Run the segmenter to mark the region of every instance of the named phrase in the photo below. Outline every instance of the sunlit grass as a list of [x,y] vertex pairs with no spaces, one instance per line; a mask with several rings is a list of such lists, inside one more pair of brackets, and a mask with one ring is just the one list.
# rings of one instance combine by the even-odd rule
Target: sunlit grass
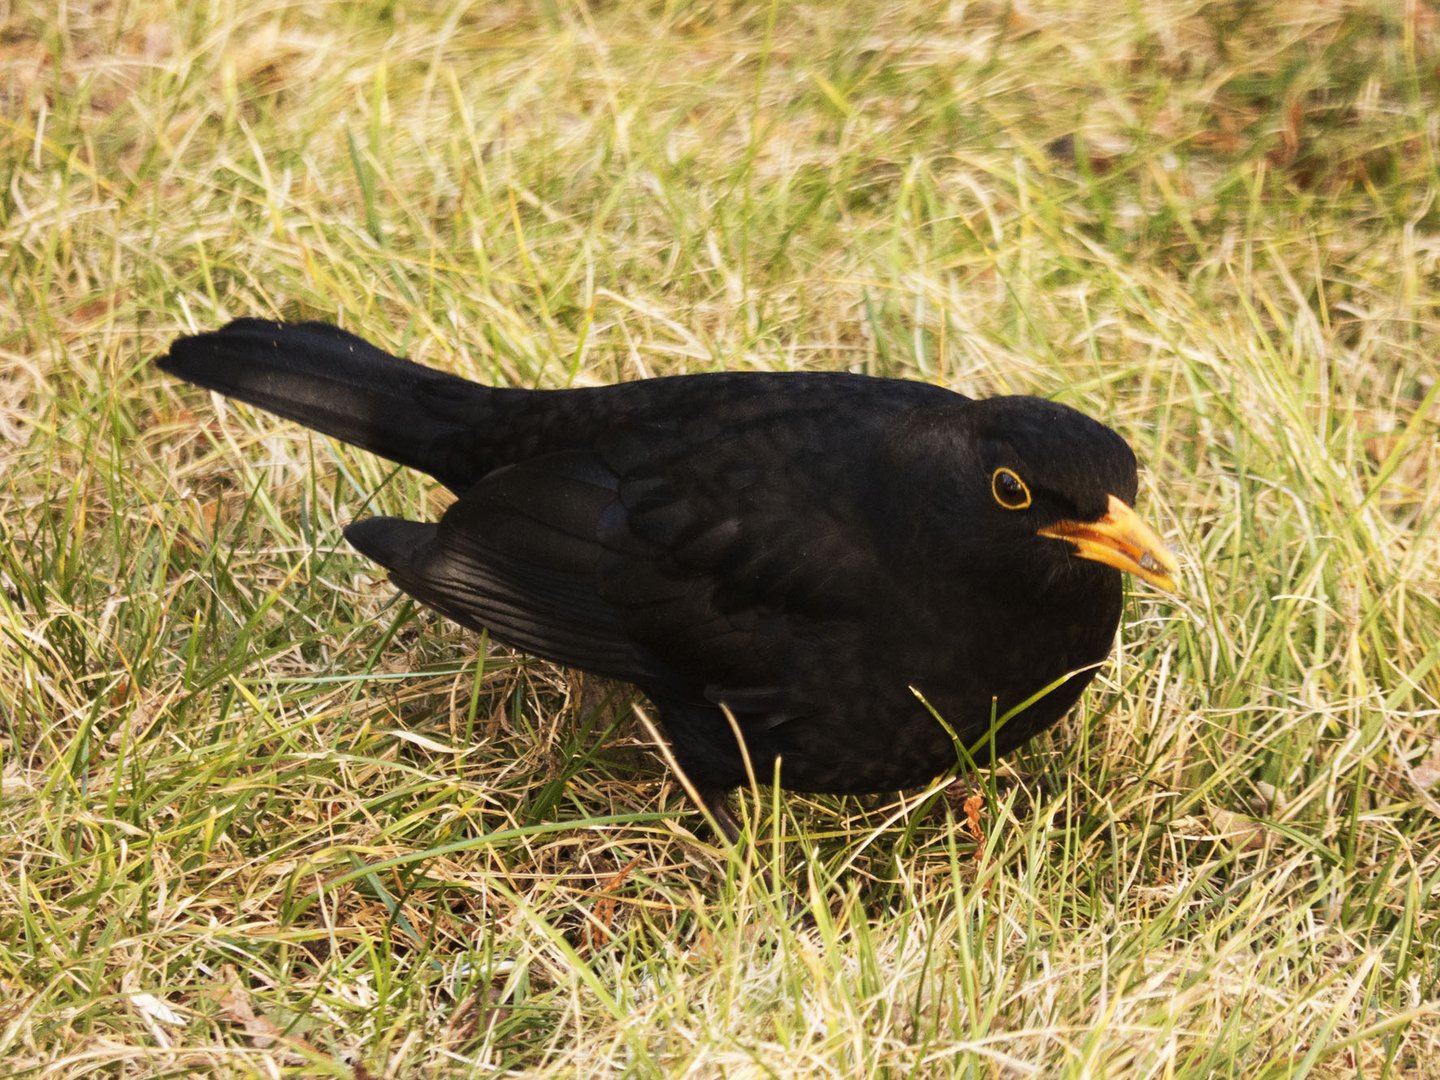
[[[531,1075],[1440,1076],[1440,249],[1435,118],[1440,26],[1422,5],[1274,4],[1231,17],[1230,5],[728,4],[178,5],[172,3],[20,4],[0,18],[0,823],[0,1071],[8,1075]],[[1108,420],[1143,461],[1141,508],[1183,555],[1184,597],[1136,589],[1114,660],[1070,718],[998,772],[964,780],[986,796],[977,839],[956,792],[899,802],[749,794],[743,801],[756,843],[732,856],[705,840],[624,689],[513,655],[402,601],[340,538],[341,525],[373,510],[433,518],[446,498],[413,474],[156,376],[148,362],[172,337],[241,315],[327,318],[424,362],[501,385],[554,387],[704,370],[849,370],[933,380],[967,393],[1038,392]]]

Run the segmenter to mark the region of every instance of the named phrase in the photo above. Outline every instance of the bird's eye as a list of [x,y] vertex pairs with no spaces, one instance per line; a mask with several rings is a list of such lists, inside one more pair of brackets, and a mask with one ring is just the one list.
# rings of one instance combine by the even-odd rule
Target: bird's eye
[[1032,501],[1030,491],[1022,479],[1011,469],[1002,467],[995,470],[991,479],[992,496],[1002,507],[1012,510],[1021,510],[1030,506]]

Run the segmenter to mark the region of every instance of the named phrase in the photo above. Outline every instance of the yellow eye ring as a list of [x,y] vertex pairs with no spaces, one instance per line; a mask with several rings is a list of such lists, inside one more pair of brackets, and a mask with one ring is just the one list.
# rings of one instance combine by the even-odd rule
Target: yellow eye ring
[[1032,502],[1030,490],[1017,473],[1005,466],[994,470],[991,479],[992,496],[999,505],[1010,510],[1022,510],[1028,508]]

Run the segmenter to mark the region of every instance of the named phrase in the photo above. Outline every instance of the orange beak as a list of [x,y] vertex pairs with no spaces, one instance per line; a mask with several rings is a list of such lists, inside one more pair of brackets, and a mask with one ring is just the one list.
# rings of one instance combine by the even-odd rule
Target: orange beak
[[1093,560],[1132,574],[1166,591],[1178,592],[1179,567],[1175,558],[1157,534],[1124,502],[1111,494],[1106,514],[1094,522],[1061,521],[1037,530],[1040,536],[1070,541],[1079,557]]

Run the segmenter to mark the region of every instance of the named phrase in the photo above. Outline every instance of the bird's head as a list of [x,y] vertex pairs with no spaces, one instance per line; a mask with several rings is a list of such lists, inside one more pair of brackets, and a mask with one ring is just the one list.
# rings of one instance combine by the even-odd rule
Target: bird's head
[[945,408],[919,431],[910,452],[926,454],[942,472],[932,472],[927,501],[939,515],[925,515],[946,537],[950,566],[964,569],[970,581],[983,574],[997,575],[996,586],[1033,587],[1040,592],[1068,580],[1093,578],[1099,565],[1122,571],[1170,592],[1177,590],[1178,563],[1158,535],[1133,509],[1137,488],[1136,458],[1124,440],[1110,428],[1067,406],[1032,397],[1008,395]]
[[1126,572],[1167,591],[1175,591],[1179,564],[1157,534],[1133,509],[1137,488],[1136,458],[1126,442],[1114,430],[1066,406],[1032,397],[1014,396],[975,402],[971,434],[991,504],[990,514],[1005,535],[1013,533],[1049,542],[1052,557],[1066,556],[1092,561]]

